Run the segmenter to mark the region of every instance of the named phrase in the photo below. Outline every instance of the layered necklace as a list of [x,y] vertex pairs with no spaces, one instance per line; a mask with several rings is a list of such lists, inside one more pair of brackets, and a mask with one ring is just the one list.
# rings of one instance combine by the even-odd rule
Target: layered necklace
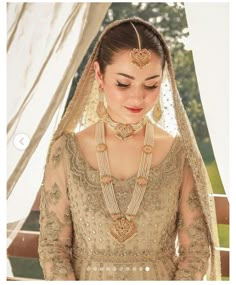
[[146,124],[144,143],[141,156],[140,163],[131,200],[127,208],[126,212],[122,215],[117,202],[112,182],[112,177],[109,164],[107,148],[105,137],[105,130],[104,121],[100,120],[97,124],[95,137],[96,143],[96,151],[98,164],[100,175],[100,180],[103,194],[106,206],[112,218],[112,223],[110,227],[110,234],[118,243],[123,243],[130,239],[137,234],[137,230],[134,218],[137,213],[143,198],[147,186],[150,167],[151,167],[153,147],[154,145],[154,125],[148,120]]

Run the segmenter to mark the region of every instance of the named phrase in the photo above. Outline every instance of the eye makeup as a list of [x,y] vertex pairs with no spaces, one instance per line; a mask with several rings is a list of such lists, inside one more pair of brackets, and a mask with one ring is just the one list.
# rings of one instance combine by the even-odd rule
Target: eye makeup
[[[131,84],[126,84],[120,83],[118,80],[116,84],[118,87],[124,88],[128,88],[130,85]],[[144,88],[149,89],[154,89],[158,87],[158,84],[157,86],[155,82],[155,84],[151,86],[144,86]]]

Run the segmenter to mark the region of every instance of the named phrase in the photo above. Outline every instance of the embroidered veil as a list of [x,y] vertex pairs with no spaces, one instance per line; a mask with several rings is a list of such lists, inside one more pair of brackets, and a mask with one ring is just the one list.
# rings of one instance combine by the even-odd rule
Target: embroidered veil
[[118,25],[132,20],[133,23],[142,23],[148,27],[160,40],[163,46],[166,61],[163,80],[161,86],[160,100],[162,112],[162,117],[158,123],[166,131],[174,135],[177,133],[180,134],[186,154],[189,166],[191,167],[197,192],[198,194],[208,229],[210,245],[210,250],[211,254],[209,262],[209,267],[207,277],[208,280],[220,280],[220,259],[219,252],[215,249],[218,245],[218,238],[214,199],[212,196],[212,189],[208,174],[198,147],[188,118],[176,86],[175,78],[170,53],[165,41],[160,33],[151,24],[136,17],[115,21],[106,27],[95,46],[93,51],[82,75],[76,89],[74,96],[70,102],[64,115],[60,122],[58,127],[53,136],[50,144],[47,159],[49,159],[51,146],[64,132],[71,132],[81,130],[98,121],[96,110],[99,98],[99,93],[94,71],[93,63],[97,58],[100,45],[103,37],[109,30]]

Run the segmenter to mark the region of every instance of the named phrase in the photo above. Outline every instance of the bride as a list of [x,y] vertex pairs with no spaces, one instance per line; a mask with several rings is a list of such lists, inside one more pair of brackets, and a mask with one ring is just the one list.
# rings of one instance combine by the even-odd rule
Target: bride
[[[73,98],[53,137],[49,150],[41,191],[39,253],[40,261],[46,280],[188,280],[219,279],[219,257],[214,249],[217,244],[217,233],[214,227],[215,223],[214,202],[208,196],[211,190],[207,173],[186,114],[176,88],[173,69],[168,48],[161,34],[150,24],[135,17],[114,22],[105,29],[98,42],[81,78]],[[81,128],[79,132],[75,130],[78,123]]]

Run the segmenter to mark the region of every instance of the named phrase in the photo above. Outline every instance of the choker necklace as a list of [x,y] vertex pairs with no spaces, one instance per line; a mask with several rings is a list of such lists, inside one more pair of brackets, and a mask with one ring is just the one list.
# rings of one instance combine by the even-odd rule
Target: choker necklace
[[130,239],[137,234],[136,224],[133,220],[139,208],[143,198],[146,188],[148,181],[149,172],[151,165],[152,159],[152,155],[154,143],[154,128],[153,124],[148,120],[145,131],[145,136],[143,148],[141,156],[139,168],[132,197],[125,213],[122,215],[119,208],[115,195],[112,182],[112,177],[110,169],[108,157],[107,146],[105,140],[105,128],[104,123],[101,119],[96,126],[95,138],[96,142],[96,152],[98,164],[100,175],[100,181],[104,199],[107,208],[112,218],[112,223],[110,227],[110,233],[113,238],[119,243],[123,243]]
[[133,137],[135,133],[142,129],[147,122],[147,117],[142,118],[141,121],[136,124],[126,124],[115,122],[112,120],[108,113],[101,119],[108,125],[108,127],[111,129],[115,132],[115,135],[118,139],[123,140],[123,141]]

